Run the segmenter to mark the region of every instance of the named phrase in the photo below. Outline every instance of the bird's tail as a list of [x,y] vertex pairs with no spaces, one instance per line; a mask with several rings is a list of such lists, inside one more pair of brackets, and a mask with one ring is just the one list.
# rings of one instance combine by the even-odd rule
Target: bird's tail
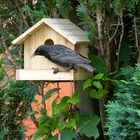
[[89,72],[96,73],[97,72],[96,68],[95,68],[88,64],[78,64],[78,66],[89,71]]

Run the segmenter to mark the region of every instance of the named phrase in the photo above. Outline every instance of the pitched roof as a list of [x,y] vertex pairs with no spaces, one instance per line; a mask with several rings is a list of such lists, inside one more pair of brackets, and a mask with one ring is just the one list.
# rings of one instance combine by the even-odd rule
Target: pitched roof
[[54,30],[64,37],[69,41],[74,44],[83,43],[88,43],[90,42],[88,38],[86,36],[84,31],[82,30],[77,26],[70,21],[71,20],[65,19],[48,18],[44,18],[38,22],[22,34],[14,40],[13,39],[12,44],[23,44],[24,41],[35,32],[42,27],[42,26],[47,25]]

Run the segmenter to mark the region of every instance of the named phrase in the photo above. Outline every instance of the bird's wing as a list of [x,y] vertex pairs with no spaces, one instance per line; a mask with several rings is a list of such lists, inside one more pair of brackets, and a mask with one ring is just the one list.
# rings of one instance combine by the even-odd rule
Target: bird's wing
[[56,45],[50,49],[52,50],[50,51],[49,52],[50,58],[55,61],[61,62],[62,63],[77,64],[84,63],[89,64],[90,62],[91,61],[87,59],[82,56],[76,52],[72,50],[61,45]]

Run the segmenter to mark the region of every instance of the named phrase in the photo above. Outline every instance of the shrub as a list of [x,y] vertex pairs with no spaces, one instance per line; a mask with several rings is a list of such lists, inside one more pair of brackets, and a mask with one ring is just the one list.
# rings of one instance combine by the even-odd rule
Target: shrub
[[122,77],[120,78],[122,79],[117,81],[115,93],[113,101],[109,101],[107,105],[106,106],[107,117],[106,122],[106,126],[107,130],[106,134],[110,137],[110,140],[135,140],[140,139],[140,65],[136,65],[138,66],[134,69],[131,67],[129,67],[123,68],[119,74],[118,78]]

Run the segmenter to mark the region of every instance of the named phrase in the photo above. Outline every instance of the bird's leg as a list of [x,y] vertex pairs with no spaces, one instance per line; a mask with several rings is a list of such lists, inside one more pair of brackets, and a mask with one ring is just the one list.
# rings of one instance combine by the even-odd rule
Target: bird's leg
[[71,66],[71,67],[66,68],[66,72],[68,72],[74,68],[74,67]]
[[54,70],[53,73],[53,74],[57,74],[59,72],[68,72],[73,69],[74,69],[74,72],[77,72],[77,68],[75,67],[68,67],[70,68],[65,68],[66,70],[67,71],[63,71],[58,68],[51,68]]
[[60,72],[59,68],[51,68],[54,70],[53,73],[54,74],[58,74],[56,73]]
[[75,73],[77,72],[77,68],[75,67],[73,68]]
[[66,72],[67,72],[73,69],[75,73],[76,71],[77,73],[77,71],[76,67],[72,66],[68,68],[66,68]]

